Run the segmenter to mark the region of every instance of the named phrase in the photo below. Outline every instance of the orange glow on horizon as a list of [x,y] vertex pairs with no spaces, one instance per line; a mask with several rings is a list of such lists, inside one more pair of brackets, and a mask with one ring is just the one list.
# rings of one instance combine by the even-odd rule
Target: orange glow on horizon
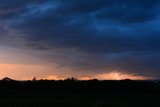
[[[0,79],[5,78],[3,77],[7,77],[17,80],[31,80],[34,78],[32,77],[37,77],[39,79],[43,78],[45,76],[49,75],[50,71],[51,73],[52,71],[53,70],[44,65],[31,65],[15,64],[0,64]],[[49,72],[44,72],[44,71],[48,71]]]
[[64,80],[65,78],[60,77],[52,75],[50,75],[45,78],[42,79],[53,80]]
[[[7,77],[18,80],[31,80],[34,78],[32,77],[37,77],[38,81],[39,79],[56,80],[63,80],[69,77],[72,77],[72,73],[68,73],[68,75],[64,75],[58,76],[55,72],[54,74],[53,70],[48,68],[48,67],[41,65],[26,65],[10,64],[0,64],[0,79]],[[95,78],[99,80],[121,80],[125,79],[138,80],[148,80],[153,79],[153,78],[145,76],[134,75],[132,74],[116,72],[116,71],[114,72],[98,74],[95,74],[91,76],[90,74],[85,74],[88,76],[76,76],[77,79],[82,80],[89,80]],[[43,72],[45,71],[50,71],[48,72]]]

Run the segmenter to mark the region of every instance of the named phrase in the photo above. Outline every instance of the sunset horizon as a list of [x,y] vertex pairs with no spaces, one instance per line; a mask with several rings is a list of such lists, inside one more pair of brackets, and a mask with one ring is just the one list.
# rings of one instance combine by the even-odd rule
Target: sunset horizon
[[0,107],[160,107],[160,0],[0,0]]
[[134,80],[139,80],[160,79],[160,32],[159,28],[160,24],[160,8],[159,10],[160,3],[158,0],[148,1],[143,0],[137,1],[117,0],[113,1],[105,0],[100,1],[96,0],[90,1],[80,0],[82,1],[48,0],[45,1],[41,0],[16,0],[10,1],[6,0],[2,0],[2,4],[0,4],[0,78],[9,77],[18,80],[32,79],[34,76],[38,79],[60,79],[64,78],[75,77],[78,79],[85,79],[96,78],[100,80],[119,80],[127,78]]

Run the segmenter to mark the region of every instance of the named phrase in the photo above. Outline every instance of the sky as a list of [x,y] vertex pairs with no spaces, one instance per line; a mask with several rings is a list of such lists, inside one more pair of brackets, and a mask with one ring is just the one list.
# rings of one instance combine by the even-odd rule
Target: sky
[[160,79],[160,0],[1,0],[0,7],[0,78],[7,77],[19,80],[31,79],[34,77],[46,79],[62,79],[71,77],[75,77],[79,79],[89,79],[93,78],[102,79],[113,79],[118,80],[127,78],[134,79]]

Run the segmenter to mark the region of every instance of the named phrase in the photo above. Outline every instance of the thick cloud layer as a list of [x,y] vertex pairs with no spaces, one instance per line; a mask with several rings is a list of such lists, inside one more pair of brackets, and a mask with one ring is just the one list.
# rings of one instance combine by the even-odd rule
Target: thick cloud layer
[[[160,29],[159,31],[160,23],[160,4],[159,0],[89,0],[81,0],[77,1],[73,0],[25,0],[16,0],[12,1],[8,0],[3,0],[0,6],[0,31],[1,45],[5,45],[15,47],[23,48],[32,50],[34,55],[48,61],[56,63],[60,65],[60,67],[67,67],[79,72],[83,71],[92,73],[93,72],[106,72],[117,71],[131,73],[139,75],[148,75],[159,79],[160,73]],[[42,54],[35,54],[39,52]]]

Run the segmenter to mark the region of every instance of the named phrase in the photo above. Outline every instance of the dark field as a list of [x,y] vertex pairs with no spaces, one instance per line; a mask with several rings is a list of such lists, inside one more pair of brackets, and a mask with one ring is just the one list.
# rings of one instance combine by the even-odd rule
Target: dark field
[[160,82],[158,81],[132,81],[128,80],[118,81],[100,81],[96,80],[84,81],[71,80],[59,81],[49,81],[45,80],[37,81],[18,81],[8,80],[10,81],[2,80],[4,81],[0,81],[0,107],[147,107],[160,107]]

